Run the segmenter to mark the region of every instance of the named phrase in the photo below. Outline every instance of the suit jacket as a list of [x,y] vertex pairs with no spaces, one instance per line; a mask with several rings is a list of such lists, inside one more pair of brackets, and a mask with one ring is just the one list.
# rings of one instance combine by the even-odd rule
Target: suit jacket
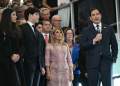
[[86,62],[87,56],[85,51],[81,51],[81,49],[79,52],[78,65],[80,69],[82,75],[83,73],[83,76],[86,72],[87,74],[86,66]]
[[[45,42],[43,37],[42,34],[37,31],[38,37],[34,37],[36,36],[35,35],[32,29],[28,23],[21,25],[20,26],[22,30],[25,41],[26,46],[25,44],[26,47],[25,52],[23,58],[26,60],[23,62],[32,63],[36,60],[37,56],[39,59],[39,61],[40,71],[42,67],[45,67],[44,63],[45,53]],[[37,38],[39,39],[37,40],[36,38]]]
[[76,65],[77,67],[73,72],[73,74],[80,74],[81,73],[79,69],[78,64],[79,52],[79,44],[77,44],[73,42],[73,47],[72,54],[71,58],[72,56],[72,63]]
[[[7,34],[3,34],[1,30],[0,33],[0,86],[9,86],[7,85],[14,86],[19,86],[21,82],[21,86],[25,86],[25,82],[23,68],[23,64],[22,59],[25,49],[25,45],[23,37],[19,38],[17,34],[14,35],[17,37],[11,36],[12,35],[5,33]],[[19,61],[15,63],[11,58],[11,56],[14,54],[19,54],[20,56],[20,57]]]
[[[117,59],[118,50],[118,46],[115,35],[114,30],[112,27],[104,24],[102,24],[102,37],[101,44],[98,43],[100,42],[96,42],[96,44],[93,44],[93,40],[96,36],[98,33],[95,29],[93,25],[90,26],[84,29],[82,35],[80,43],[80,49],[82,50],[86,50],[88,51],[87,60],[86,68],[88,69],[98,67],[100,59],[100,54],[101,52],[103,56],[108,63],[110,64],[114,63],[112,62]],[[110,52],[110,44],[111,46],[112,52]]]

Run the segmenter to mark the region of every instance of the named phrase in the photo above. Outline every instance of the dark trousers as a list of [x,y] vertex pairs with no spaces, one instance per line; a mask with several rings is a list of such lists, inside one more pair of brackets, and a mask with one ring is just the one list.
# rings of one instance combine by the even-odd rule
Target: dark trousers
[[40,78],[40,82],[39,86],[47,86],[46,73],[43,75],[42,74]]
[[81,86],[89,86],[88,83],[88,78],[86,78],[84,74],[80,74],[79,82],[83,85]]
[[74,80],[71,82],[73,82],[73,86],[79,86],[79,78],[80,74],[74,74]]
[[24,62],[23,67],[24,65],[24,72],[25,78],[26,86],[39,86],[39,83],[41,74],[38,60],[36,58],[36,61],[32,63],[30,63]]
[[98,67],[97,68],[89,69],[87,70],[88,74],[88,80],[89,86],[97,86],[98,82],[98,80],[99,72],[101,74],[101,78],[103,86],[112,86],[112,64],[110,64],[107,62],[106,61],[104,58],[101,58],[100,61],[100,63]]

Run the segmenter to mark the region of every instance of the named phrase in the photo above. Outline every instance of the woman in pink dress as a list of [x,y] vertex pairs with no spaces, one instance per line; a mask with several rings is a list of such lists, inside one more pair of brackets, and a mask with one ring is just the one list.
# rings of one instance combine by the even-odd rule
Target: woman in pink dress
[[51,43],[47,44],[46,48],[45,57],[46,74],[47,82],[47,86],[71,86],[71,82],[73,79],[73,73],[72,66],[73,68],[72,60],[70,54],[68,45],[64,42],[64,36],[61,28],[57,27],[53,29],[51,33]]

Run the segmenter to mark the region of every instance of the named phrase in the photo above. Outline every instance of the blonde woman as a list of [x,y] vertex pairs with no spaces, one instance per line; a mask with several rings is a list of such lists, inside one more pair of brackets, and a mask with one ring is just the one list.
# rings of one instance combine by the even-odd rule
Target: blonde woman
[[51,43],[47,44],[45,54],[45,63],[46,69],[47,75],[46,73],[47,82],[47,86],[70,86],[71,84],[72,79],[73,81],[73,73],[72,66],[73,66],[71,57],[69,52],[69,48],[67,44],[65,43],[64,42],[64,36],[61,28],[58,27],[54,28],[51,32]]

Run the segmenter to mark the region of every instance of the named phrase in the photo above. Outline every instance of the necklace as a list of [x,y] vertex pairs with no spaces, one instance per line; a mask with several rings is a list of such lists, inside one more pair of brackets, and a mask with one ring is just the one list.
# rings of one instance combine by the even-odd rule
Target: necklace
[[72,45],[69,46],[69,48],[72,48],[73,46],[73,42]]

